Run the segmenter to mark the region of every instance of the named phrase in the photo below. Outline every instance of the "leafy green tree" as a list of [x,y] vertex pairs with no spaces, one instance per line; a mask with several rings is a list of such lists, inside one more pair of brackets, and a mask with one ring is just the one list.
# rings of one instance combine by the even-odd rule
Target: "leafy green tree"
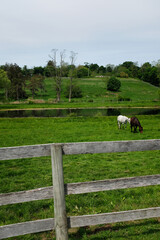
[[11,84],[11,81],[8,79],[7,74],[3,69],[0,69],[0,89],[4,89],[5,91],[5,97],[7,101],[8,99],[8,91]]
[[124,78],[128,78],[128,74],[122,71],[122,72],[119,73],[119,77]]
[[90,64],[90,70],[93,71],[98,72],[99,68],[99,65],[97,64],[92,64],[94,63]]
[[159,88],[160,86],[160,60],[158,60],[155,66],[156,66],[157,70],[157,75],[159,82]]
[[98,73],[103,75],[106,74],[106,68],[104,66],[100,66],[98,70]]
[[157,67],[151,65],[151,64],[147,62],[143,64],[140,71],[140,77],[143,81],[148,82],[151,84],[156,85],[154,86],[159,86],[158,70]]
[[126,78],[128,74],[128,77],[138,77],[139,67],[136,65],[138,65],[137,62],[127,61],[122,64],[116,67],[117,72],[117,76],[125,75],[124,74],[124,72],[126,76],[125,76]]
[[16,64],[7,64],[3,66],[3,71],[4,69],[7,73],[8,78],[10,79],[11,83],[8,94],[9,94],[9,98],[10,97],[13,99],[17,100],[26,98],[26,94],[25,89],[26,85],[25,81],[26,79],[23,74],[22,69]]
[[34,67],[33,70],[33,74],[37,75],[38,74],[44,75],[44,68],[40,66],[38,67]]
[[22,73],[23,75],[27,80],[30,76],[31,78],[32,73],[33,75],[33,70],[32,69],[28,69],[26,65],[24,65],[23,69],[22,67]]
[[132,61],[127,61],[123,62],[122,66],[127,68],[127,69],[131,70],[134,64]]
[[54,61],[49,60],[46,67],[44,69],[44,75],[47,77],[52,77],[56,75],[56,71],[55,66],[53,62]]
[[111,66],[107,66],[106,71],[107,72],[111,73],[113,69],[112,70]]
[[88,75],[88,68],[83,66],[78,66],[77,69],[77,77],[80,78],[87,77]]
[[115,68],[115,72],[117,77],[128,77],[129,75],[129,70],[124,66],[120,65]]
[[28,89],[31,91],[33,99],[35,97],[36,93],[40,91],[40,90],[43,91],[44,89],[44,76],[43,76],[39,74],[40,75],[34,75],[30,78],[28,86]]
[[118,91],[119,90],[121,86],[121,82],[115,77],[110,77],[107,84],[107,90],[114,91]]
[[115,66],[111,64],[107,64],[109,65],[106,65],[106,75],[111,76],[114,70]]

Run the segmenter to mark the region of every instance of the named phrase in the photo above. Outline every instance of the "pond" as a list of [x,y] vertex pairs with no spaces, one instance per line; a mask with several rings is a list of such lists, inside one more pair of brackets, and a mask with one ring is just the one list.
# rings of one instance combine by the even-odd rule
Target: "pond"
[[6,117],[12,118],[31,117],[66,117],[85,116],[90,116],[94,117],[101,116],[112,116],[125,115],[129,116],[138,115],[153,115],[160,114],[160,109],[148,108],[107,108],[103,109],[93,108],[85,109],[87,108],[83,109],[54,109],[26,110],[16,110],[0,111],[0,116],[1,118]]

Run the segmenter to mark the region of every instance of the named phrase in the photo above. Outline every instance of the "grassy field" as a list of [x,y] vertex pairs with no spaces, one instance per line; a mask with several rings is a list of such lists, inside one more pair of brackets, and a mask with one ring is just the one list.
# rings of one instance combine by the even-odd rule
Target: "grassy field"
[[[129,126],[125,129],[118,130],[117,126],[116,117],[112,116],[106,117],[79,117],[57,118],[16,118],[12,119],[6,118],[0,119],[0,147],[16,146],[58,142],[73,142],[123,140],[156,139],[160,139],[160,115],[139,115],[138,117],[144,129],[143,134],[137,133],[131,133]],[[64,156],[64,183],[109,179],[123,177],[139,176],[144,175],[159,174],[160,164],[160,151],[147,151],[143,152],[98,154],[92,154]],[[79,215],[128,210],[160,206],[160,186],[149,187],[118,190],[104,192],[75,195],[66,196],[67,215]],[[5,161],[0,161],[0,192],[3,193],[33,189],[52,185],[51,166],[51,162],[50,157],[37,158]],[[104,225],[70,230],[69,239],[73,240],[80,239],[84,240],[89,239],[141,239],[160,239],[160,227],[159,223],[160,219],[150,219],[150,220]],[[27,203],[4,206],[0,208],[0,225],[8,224],[45,218],[54,217],[54,209],[53,200],[44,200]],[[49,232],[11,238],[16,240],[22,239],[26,240],[53,239],[53,232]]]
[[12,119],[8,118],[0,118],[0,147],[27,145],[46,143],[59,142],[70,142],[93,141],[105,141],[118,140],[151,139],[155,139],[160,137],[160,132],[159,115],[139,115],[139,117],[141,124],[144,128],[143,134],[134,134],[130,132],[129,125],[127,131],[119,130],[117,127],[117,123],[116,116],[104,117],[79,117],[57,118],[16,118]]
[[[160,139],[160,115],[139,115],[138,117],[144,129],[143,134],[137,133],[131,133],[129,126],[125,129],[118,130],[116,116],[109,116],[105,117],[100,115],[95,117],[78,117],[54,118],[0,118],[0,147],[6,147],[49,143],[101,141],[128,140],[151,139]],[[121,79],[121,90],[117,93],[110,92],[106,90],[106,78],[94,78],[78,79],[77,84],[81,87],[83,94],[82,99],[72,99],[72,103],[68,103],[68,99],[64,97],[64,92],[68,79],[63,79],[63,90],[60,104],[55,103],[55,93],[53,89],[53,79],[45,78],[46,92],[36,96],[36,100],[30,99],[31,95],[28,91],[29,99],[25,102],[14,102],[0,105],[0,110],[11,109],[59,108],[84,108],[107,107],[160,107],[160,103],[158,93],[158,88],[136,79]],[[143,152],[77,155],[69,156],[64,156],[64,179],[65,183],[98,180],[145,175],[159,174],[160,164],[160,151],[147,151]],[[137,188],[85,194],[66,196],[67,214],[72,216],[77,215],[90,214],[128,210],[160,206],[160,186]],[[20,191],[49,186],[52,186],[51,162],[50,157],[37,158],[5,161],[0,161],[0,193]],[[160,219],[151,219],[149,220],[105,225],[75,229],[71,229],[69,235],[69,239],[74,240],[101,239],[136,239],[140,240],[145,239],[160,239]],[[4,206],[0,208],[0,225],[10,224],[20,222],[46,218],[54,217],[54,207],[53,200],[42,200],[33,202]],[[46,232],[11,238],[15,240],[39,240],[53,239],[54,232]],[[130,99],[130,101],[118,101],[118,95]]]
[[[79,87],[80,85],[81,91],[82,89],[83,96],[81,100],[84,102],[88,101],[89,103],[90,101],[101,102],[112,101],[117,100],[117,96],[120,95],[131,98],[132,101],[137,101],[137,99],[141,101],[149,101],[158,100],[158,88],[152,85],[137,79],[127,78],[129,79],[120,79],[121,83],[121,87],[119,92],[118,93],[114,93],[109,91],[107,91],[107,78],[103,77],[105,78],[83,78],[75,80],[75,81]],[[47,78],[46,80],[45,78],[46,93],[43,95],[39,95],[38,98],[41,98],[46,100],[49,99],[55,98],[55,92],[53,86],[53,79],[51,78]],[[62,101],[66,102],[69,100],[68,99],[64,97],[65,88],[69,81],[68,79],[63,79],[62,97]],[[74,99],[75,102],[80,101],[80,99]]]
[[[64,92],[67,84],[69,80],[67,79],[63,79],[63,86],[61,98],[61,103],[54,103],[56,97],[55,92],[53,86],[53,78],[45,78],[45,84],[46,92],[41,94],[40,93],[36,96],[36,100],[31,99],[31,93],[28,92],[29,99],[25,101],[21,101],[20,104],[11,102],[10,104],[1,104],[0,109],[13,109],[36,108],[59,108],[92,107],[115,107],[128,106],[126,107],[150,106],[155,107],[160,106],[160,104],[158,92],[158,88],[140,80],[128,78],[129,79],[120,79],[121,83],[121,87],[120,91],[116,93],[112,92],[106,90],[107,82],[107,78],[84,78],[76,80],[77,84],[81,89],[83,94],[83,98],[74,98],[70,104],[67,98],[64,97]],[[125,98],[129,98],[131,101],[118,101],[118,96]]]

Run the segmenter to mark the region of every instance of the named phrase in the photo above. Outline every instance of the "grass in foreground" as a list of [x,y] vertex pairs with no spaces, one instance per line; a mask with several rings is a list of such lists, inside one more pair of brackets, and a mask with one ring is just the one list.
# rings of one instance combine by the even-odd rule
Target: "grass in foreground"
[[60,142],[69,142],[100,141],[123,140],[146,139],[155,139],[160,137],[160,126],[159,122],[160,118],[160,115],[139,115],[138,117],[144,129],[143,135],[139,133],[135,134],[130,132],[129,124],[126,130],[123,129],[119,130],[117,126],[117,116],[101,117],[79,117],[57,118],[0,118],[0,147],[2,147],[28,145],[47,143]]
[[[144,128],[144,133],[131,133],[129,127],[125,131],[124,129],[118,130],[116,121],[116,117],[74,118],[44,118],[10,119],[0,119],[0,129],[1,133],[0,142],[0,147],[36,144],[54,142],[70,142],[93,141],[123,140],[160,138],[160,124],[159,126],[160,115],[155,116],[139,116],[139,120]],[[160,151],[146,151],[144,152],[97,154],[76,155],[70,156],[64,156],[64,179],[66,183],[71,182],[89,181],[96,180],[156,174],[159,174],[160,164]],[[143,208],[160,206],[160,189],[158,185],[153,187],[139,188],[76,195],[66,197],[68,215],[72,215],[93,214],[97,213],[119,211]],[[1,189],[1,193],[8,192],[25,190],[48,186],[52,186],[51,165],[50,157],[4,161],[0,161]],[[70,231],[69,239],[131,239],[160,239],[159,219],[150,220],[115,224],[110,224],[103,226],[98,226],[76,229],[76,232]],[[53,200],[45,200],[27,203],[4,206],[0,208],[0,225],[53,217],[54,210]],[[12,239],[34,239],[53,239],[52,232],[15,237]]]

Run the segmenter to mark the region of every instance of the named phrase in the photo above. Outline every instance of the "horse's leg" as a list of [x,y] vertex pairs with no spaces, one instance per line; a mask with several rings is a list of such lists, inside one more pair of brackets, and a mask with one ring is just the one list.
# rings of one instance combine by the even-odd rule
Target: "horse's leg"
[[137,126],[134,126],[134,131],[136,134],[137,130]]

